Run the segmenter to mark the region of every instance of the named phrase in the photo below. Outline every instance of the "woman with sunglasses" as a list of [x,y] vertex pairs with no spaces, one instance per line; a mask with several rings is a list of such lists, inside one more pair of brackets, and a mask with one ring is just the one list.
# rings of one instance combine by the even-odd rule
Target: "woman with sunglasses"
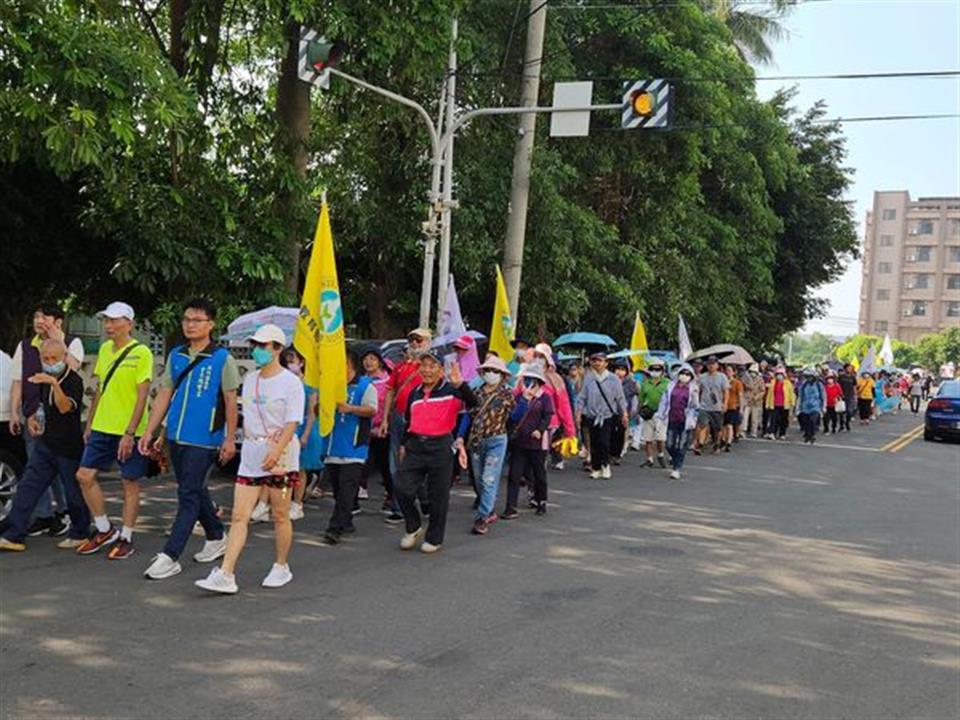
[[208,577],[195,582],[199,588],[215,593],[234,594],[239,590],[234,576],[236,564],[246,543],[249,521],[262,487],[267,487],[275,530],[276,560],[261,586],[269,588],[280,588],[293,579],[287,560],[292,542],[292,525],[289,515],[292,490],[299,482],[299,442],[296,432],[304,413],[305,395],[301,379],[280,365],[280,357],[286,344],[285,334],[278,326],[268,324],[261,327],[248,339],[253,347],[252,354],[257,370],[245,376],[242,393],[244,416],[244,440],[241,450],[241,461],[236,481],[228,542],[222,566],[213,569]]

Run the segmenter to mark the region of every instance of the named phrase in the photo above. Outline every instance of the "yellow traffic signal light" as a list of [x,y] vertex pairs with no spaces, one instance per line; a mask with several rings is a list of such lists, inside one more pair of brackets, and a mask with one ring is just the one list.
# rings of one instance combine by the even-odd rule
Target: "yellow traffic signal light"
[[654,113],[655,107],[655,96],[650,92],[645,90],[633,93],[631,102],[634,113],[642,117],[649,117]]

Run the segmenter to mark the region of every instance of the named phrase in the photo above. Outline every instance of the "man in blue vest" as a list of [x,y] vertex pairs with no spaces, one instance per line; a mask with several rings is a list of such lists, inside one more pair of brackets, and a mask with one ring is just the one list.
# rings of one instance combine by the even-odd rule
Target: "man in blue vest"
[[352,517],[358,490],[358,484],[368,455],[372,418],[376,415],[378,406],[378,394],[371,378],[365,375],[359,377],[356,370],[360,365],[359,358],[353,350],[347,352],[347,400],[338,405],[334,423],[325,452],[324,469],[326,477],[334,492],[335,506],[326,531],[321,541],[327,545],[339,544],[342,535],[354,531]]
[[187,343],[174,348],[169,355],[161,388],[158,393],[145,431],[140,441],[140,453],[160,452],[164,443],[163,435],[153,441],[153,436],[166,417],[166,437],[170,444],[170,456],[178,484],[178,510],[167,543],[145,572],[147,578],[157,580],[168,578],[181,572],[180,558],[198,519],[205,532],[206,541],[201,551],[193,556],[196,562],[212,562],[223,556],[226,546],[224,525],[219,519],[206,484],[207,475],[217,458],[224,464],[236,454],[235,439],[238,416],[237,391],[240,384],[239,370],[235,360],[225,348],[214,345],[211,338],[216,319],[216,308],[207,300],[196,298],[185,305],[182,321],[182,331]]

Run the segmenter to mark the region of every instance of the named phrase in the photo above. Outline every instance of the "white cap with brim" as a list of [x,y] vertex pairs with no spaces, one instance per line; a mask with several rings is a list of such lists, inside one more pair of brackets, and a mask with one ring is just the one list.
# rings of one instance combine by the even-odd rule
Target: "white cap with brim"
[[286,347],[287,343],[286,337],[284,331],[276,325],[272,324],[266,324],[261,326],[251,335],[247,337],[247,340],[259,343],[266,343],[271,342]]
[[98,317],[104,318],[117,319],[124,318],[132,321],[136,317],[133,308],[127,303],[117,301],[109,304],[106,309],[98,313]]

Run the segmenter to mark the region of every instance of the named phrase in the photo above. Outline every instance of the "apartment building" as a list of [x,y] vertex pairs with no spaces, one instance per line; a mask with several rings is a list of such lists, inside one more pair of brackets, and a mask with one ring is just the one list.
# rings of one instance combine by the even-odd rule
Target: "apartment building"
[[859,329],[861,333],[880,335],[887,333],[893,338],[912,343],[924,335],[949,327],[960,327],[960,197],[911,199],[908,191],[874,192],[873,208],[867,212],[863,248],[863,269],[860,300]]

